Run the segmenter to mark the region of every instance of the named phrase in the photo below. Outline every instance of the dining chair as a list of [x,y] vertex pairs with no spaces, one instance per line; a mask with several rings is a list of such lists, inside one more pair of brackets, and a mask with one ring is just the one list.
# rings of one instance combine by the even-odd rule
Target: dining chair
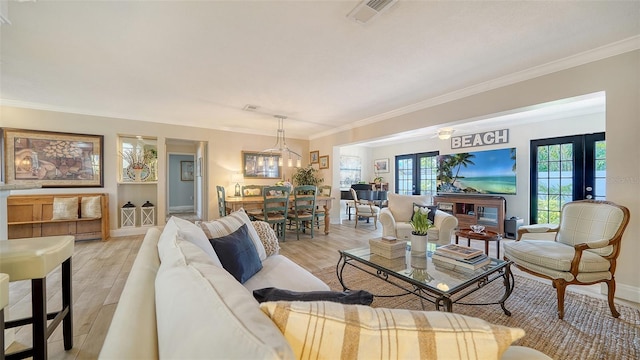
[[[242,196],[246,198],[256,197],[262,197],[263,193],[264,185],[242,185]],[[245,207],[245,211],[252,220],[256,218],[256,215],[262,214],[262,209],[258,208],[253,208],[255,209],[250,208],[246,209]]]
[[378,230],[377,229],[377,221],[380,210],[378,206],[373,205],[373,203],[369,202],[366,204],[358,200],[357,193],[355,189],[351,188],[350,190],[354,201],[354,207],[356,211],[355,216],[355,227],[357,227],[358,222],[359,218],[374,218],[374,229]]
[[263,189],[263,209],[262,213],[255,216],[256,219],[269,223],[276,232],[279,240],[285,242],[285,236],[286,224],[289,206],[290,187],[286,186],[265,186]]
[[313,224],[316,212],[316,195],[318,191],[318,187],[311,185],[301,185],[303,186],[298,186],[293,189],[293,194],[294,198],[292,207],[293,211],[288,214],[289,223],[295,225],[297,239],[299,240],[300,232],[305,232],[308,224],[309,231],[312,239],[314,235],[314,228]]
[[608,304],[613,317],[619,317],[619,312],[615,309],[614,299],[616,286],[615,281],[616,262],[619,254],[622,236],[629,221],[630,214],[627,208],[608,201],[596,200],[580,200],[564,204],[561,210],[559,227],[547,229],[556,233],[553,240],[519,238],[514,242],[504,244],[504,259],[512,261],[520,269],[530,274],[551,280],[557,294],[557,318],[562,319],[564,315],[564,298],[565,290],[568,285],[589,285],[605,282],[608,288]]
[[[318,229],[320,229],[321,221],[321,220],[324,221],[326,213],[324,206],[316,206],[315,215],[315,222]],[[332,189],[331,185],[324,185],[319,187],[318,188],[318,196],[329,197],[331,196]]]
[[219,215],[221,218],[227,215],[228,214],[226,205],[225,188],[222,186],[216,186],[217,199],[219,211]]

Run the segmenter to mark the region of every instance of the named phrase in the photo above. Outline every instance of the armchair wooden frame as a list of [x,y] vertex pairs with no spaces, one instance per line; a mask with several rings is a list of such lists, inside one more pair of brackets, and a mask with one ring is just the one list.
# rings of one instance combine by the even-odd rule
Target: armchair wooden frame
[[[615,272],[618,258],[620,251],[620,246],[623,234],[629,222],[630,214],[628,208],[609,201],[597,200],[579,200],[564,205],[562,211],[564,211],[566,206],[583,203],[603,204],[619,208],[623,214],[623,218],[614,235],[608,239],[577,244],[573,246],[574,252],[569,271],[574,278],[570,282],[562,278],[555,278],[530,269],[515,262],[514,263],[520,270],[533,275],[551,280],[553,286],[557,292],[558,314],[559,319],[562,319],[564,315],[564,296],[567,285],[589,285],[604,282],[608,285],[608,304],[613,317],[618,318],[621,314],[616,310],[614,300],[616,287],[615,278]],[[612,246],[612,251],[607,255],[599,255],[604,259],[609,260],[609,267],[610,279],[599,279],[591,281],[582,281],[578,280],[578,274],[582,275],[586,273],[579,271],[580,262],[586,250],[599,249]],[[544,232],[555,232],[556,235],[553,241],[557,242],[558,234],[563,229],[562,224],[563,220],[562,216],[558,227],[551,227],[545,231],[533,231],[537,233]],[[522,235],[526,234],[528,231],[525,227],[520,233],[516,242],[521,241]],[[509,260],[505,253],[504,260]],[[531,240],[534,241],[546,241],[544,240]]]
[[[358,198],[356,190],[351,187],[350,191],[352,195],[354,203],[354,206],[356,210],[355,219],[355,227],[357,227],[358,221],[360,217],[373,218],[374,220],[374,229],[378,230],[377,229],[377,221],[379,213],[380,208],[376,206],[371,202],[366,204],[361,202]],[[367,209],[368,207],[368,211],[364,212],[363,213],[363,209]]]

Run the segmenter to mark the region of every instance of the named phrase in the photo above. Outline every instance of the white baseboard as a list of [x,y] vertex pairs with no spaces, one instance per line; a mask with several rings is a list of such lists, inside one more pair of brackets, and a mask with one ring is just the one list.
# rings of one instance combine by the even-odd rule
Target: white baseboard
[[[618,298],[637,303],[640,303],[640,288],[616,282],[615,298]],[[607,294],[607,286],[603,283],[601,286],[601,294]]]

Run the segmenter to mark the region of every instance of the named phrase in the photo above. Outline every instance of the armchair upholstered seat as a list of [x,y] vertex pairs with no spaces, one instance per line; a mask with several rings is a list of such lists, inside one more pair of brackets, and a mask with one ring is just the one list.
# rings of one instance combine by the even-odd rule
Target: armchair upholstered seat
[[354,200],[354,205],[356,212],[355,227],[357,227],[358,222],[359,218],[364,217],[369,218],[373,218],[374,225],[374,229],[377,229],[378,216],[380,212],[380,208],[374,205],[371,202],[365,203],[359,200],[355,189],[351,187],[350,191]]
[[[622,235],[629,221],[629,210],[625,207],[607,201],[583,200],[566,203],[562,209],[560,222],[557,228],[544,225],[530,229],[524,228],[516,242],[504,244],[505,259],[513,261],[518,268],[528,273],[551,280],[557,292],[558,316],[561,320],[564,315],[564,293],[568,285],[587,285],[604,282],[608,285],[608,301],[611,312],[614,317],[620,316],[614,305],[616,260],[619,254]],[[530,232],[536,234],[555,232],[554,240],[533,239],[523,236]]]
[[[388,207],[382,209],[380,213],[380,221],[383,227],[383,236],[390,236],[395,237],[401,240],[409,240],[412,229],[410,223],[413,213],[413,204],[423,205],[427,205],[432,203],[430,195],[403,195],[388,193]],[[452,215],[436,209],[434,206],[430,211],[434,211],[433,220],[433,226],[428,232],[428,242],[443,245],[449,244],[453,233],[458,224],[457,218]]]

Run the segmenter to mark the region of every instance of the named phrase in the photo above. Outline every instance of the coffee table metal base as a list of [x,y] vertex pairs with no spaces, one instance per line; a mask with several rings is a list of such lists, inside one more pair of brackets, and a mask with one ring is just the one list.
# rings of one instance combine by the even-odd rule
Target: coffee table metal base
[[[336,274],[344,292],[350,289],[345,282],[343,275],[344,269],[348,265],[386,282],[400,289],[401,293],[388,295],[374,294],[374,297],[398,297],[412,294],[420,298],[422,309],[425,310],[424,300],[435,305],[436,310],[440,311],[453,312],[453,304],[466,305],[500,305],[503,311],[507,316],[511,316],[511,312],[505,307],[505,302],[512,293],[514,286],[514,277],[510,269],[511,262],[507,262],[504,266],[494,271],[481,276],[455,292],[449,292],[430,287],[415,281],[411,281],[398,275],[396,272],[385,269],[378,265],[365,261],[340,250],[340,258],[336,266]],[[505,290],[503,295],[497,302],[466,302],[460,301],[498,279],[502,279]]]

